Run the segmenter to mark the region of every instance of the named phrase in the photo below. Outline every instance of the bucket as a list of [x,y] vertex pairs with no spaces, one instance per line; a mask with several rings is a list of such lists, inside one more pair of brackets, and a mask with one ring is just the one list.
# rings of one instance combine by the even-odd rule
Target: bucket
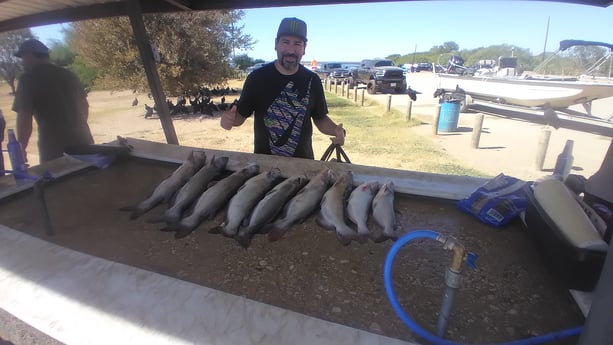
[[437,126],[439,132],[451,132],[457,130],[458,123],[460,111],[460,102],[443,102],[441,105],[439,119],[438,128]]

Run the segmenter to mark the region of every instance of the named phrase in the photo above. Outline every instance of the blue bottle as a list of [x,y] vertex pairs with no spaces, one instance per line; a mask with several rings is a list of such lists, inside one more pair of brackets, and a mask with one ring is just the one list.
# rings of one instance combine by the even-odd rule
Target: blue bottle
[[8,129],[8,138],[7,149],[11,163],[14,177],[18,181],[26,178],[27,174],[27,166],[26,166],[21,145],[17,140],[13,129]]

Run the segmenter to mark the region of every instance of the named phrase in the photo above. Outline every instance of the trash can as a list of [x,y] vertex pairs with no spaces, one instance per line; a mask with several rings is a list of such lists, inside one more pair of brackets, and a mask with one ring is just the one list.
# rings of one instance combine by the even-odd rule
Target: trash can
[[440,132],[451,132],[457,130],[458,123],[460,111],[460,102],[443,102],[441,105],[439,117],[438,130]]

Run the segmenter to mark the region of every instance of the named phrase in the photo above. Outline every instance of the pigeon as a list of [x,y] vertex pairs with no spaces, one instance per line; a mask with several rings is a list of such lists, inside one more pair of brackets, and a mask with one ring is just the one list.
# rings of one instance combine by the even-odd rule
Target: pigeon
[[138,100],[135,96],[135,99],[132,101],[132,105],[133,107],[138,105]]

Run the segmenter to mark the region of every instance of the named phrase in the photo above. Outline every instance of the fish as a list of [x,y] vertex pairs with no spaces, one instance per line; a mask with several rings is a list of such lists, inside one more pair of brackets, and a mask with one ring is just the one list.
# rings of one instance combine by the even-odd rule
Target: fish
[[137,205],[119,208],[122,211],[127,211],[132,212],[129,219],[135,219],[162,203],[168,203],[176,192],[206,163],[206,155],[204,151],[193,150],[188,156],[184,162],[169,176],[156,186],[153,192],[148,198]]
[[389,239],[398,239],[398,232],[401,228],[400,224],[397,222],[396,213],[394,207],[394,185],[392,181],[389,181],[382,185],[373,199],[372,205],[373,217],[377,225],[382,228],[382,234],[374,241],[378,243]]
[[176,231],[174,237],[178,239],[188,235],[205,219],[213,216],[222,208],[223,208],[241,186],[249,179],[259,173],[259,165],[255,164],[248,164],[248,165],[221,180],[203,192],[196,202],[194,207],[190,214],[177,223],[165,226],[161,231]]
[[331,168],[326,168],[321,171],[313,178],[293,197],[288,201],[283,210],[282,214],[278,219],[263,227],[263,232],[269,232],[268,237],[269,241],[274,241],[278,240],[295,224],[303,221],[317,209],[324,194],[327,190],[333,176]]
[[286,179],[282,182],[278,184],[263,197],[258,203],[251,213],[245,226],[240,227],[238,232],[235,238],[242,247],[246,248],[250,245],[252,236],[265,225],[275,219],[281,211],[286,202],[308,183],[308,177],[299,175],[301,176],[293,176]]
[[336,231],[337,236],[340,242],[344,245],[350,244],[352,240],[357,238],[357,233],[349,226],[345,223],[345,207],[346,201],[353,187],[353,175],[351,171],[345,171],[338,177],[332,186],[326,192],[323,196],[319,213],[316,220],[319,225],[330,230]]
[[379,189],[379,181],[370,181],[362,184],[355,188],[350,194],[346,210],[348,219],[357,225],[358,241],[362,243],[366,243],[370,236],[370,232],[368,228],[367,221],[371,210],[373,198]]
[[174,199],[172,206],[166,210],[160,220],[164,221],[169,224],[172,224],[180,221],[183,211],[199,197],[206,188],[208,184],[221,174],[225,170],[229,157],[214,157],[209,164],[204,166],[195,174],[188,181],[177,193]]
[[247,180],[239,189],[229,202],[227,211],[223,223],[209,231],[211,233],[221,233],[228,237],[234,237],[244,219],[248,217],[250,213],[267,192],[271,190],[279,181],[281,177],[281,172],[277,167],[262,173]]

